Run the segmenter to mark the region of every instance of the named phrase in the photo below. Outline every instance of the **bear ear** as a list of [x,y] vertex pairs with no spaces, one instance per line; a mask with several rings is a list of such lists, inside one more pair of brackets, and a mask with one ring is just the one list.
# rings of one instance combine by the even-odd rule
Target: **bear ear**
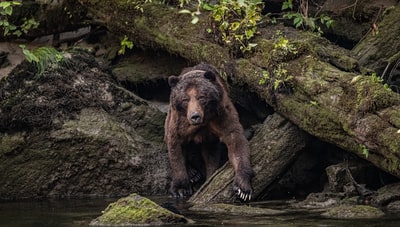
[[211,71],[207,71],[204,73],[204,77],[209,80],[211,81],[215,81],[216,79],[216,75]]
[[169,86],[171,87],[171,88],[176,86],[176,85],[179,81],[179,77],[175,76],[170,76],[168,79]]

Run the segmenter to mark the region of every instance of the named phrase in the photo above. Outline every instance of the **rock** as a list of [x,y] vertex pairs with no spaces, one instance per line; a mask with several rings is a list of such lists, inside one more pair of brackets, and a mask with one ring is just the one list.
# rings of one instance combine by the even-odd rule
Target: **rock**
[[286,212],[285,211],[272,209],[255,207],[244,205],[241,206],[229,204],[218,203],[216,204],[197,204],[191,207],[190,210],[195,211],[202,211],[214,213],[219,213],[241,215],[263,215],[268,216],[285,214]]
[[0,199],[14,199],[44,197],[125,196],[133,192],[152,194],[163,194],[167,191],[170,172],[167,155],[162,146],[163,126],[165,115],[150,105],[144,100],[125,89],[112,79],[112,76],[102,71],[92,55],[82,51],[65,53],[65,60],[60,64],[52,66],[41,75],[35,75],[33,66],[25,62],[18,66],[5,78],[0,81],[0,153]]
[[386,207],[387,209],[393,211],[400,211],[400,200],[396,200],[398,201],[390,202]]
[[[375,180],[380,177],[386,179],[384,174],[380,172],[377,168],[370,164],[360,161],[355,160],[349,163],[344,162],[329,166],[326,169],[327,176],[328,178],[329,188],[331,192],[345,192],[349,195],[354,194],[360,194],[364,191],[368,189],[376,189],[381,186],[381,182]],[[361,191],[360,187],[366,188],[362,191]],[[347,167],[349,172],[348,174],[346,169]],[[354,187],[358,186],[359,188]]]
[[393,183],[395,184],[391,184],[381,187],[383,188],[378,189],[376,194],[373,198],[372,201],[374,205],[383,206],[385,206],[391,203],[396,201],[400,201],[400,183]]
[[115,202],[108,205],[108,207],[104,210],[102,215],[91,221],[90,226],[122,226],[153,225],[176,224],[180,224],[193,223],[195,222],[180,215],[172,212],[160,206],[154,202],[146,198],[134,193],[127,197],[122,198]]
[[184,59],[174,56],[164,52],[143,51],[141,50],[135,49],[133,53],[127,56],[125,56],[114,66],[112,71],[115,76],[119,81],[137,85],[142,84],[154,83],[158,80],[165,80],[171,75],[179,75],[181,70],[185,67],[187,63]]
[[343,206],[339,206],[331,208],[327,211],[323,213],[322,212],[322,216],[330,218],[345,219],[360,219],[379,218],[385,216],[384,212],[377,208],[371,206],[361,205],[341,205]]
[[343,197],[343,195],[338,193],[320,192],[322,193],[310,193],[305,200],[302,201],[298,203],[293,204],[294,207],[301,208],[302,208],[324,209],[335,206],[340,203],[340,201]]

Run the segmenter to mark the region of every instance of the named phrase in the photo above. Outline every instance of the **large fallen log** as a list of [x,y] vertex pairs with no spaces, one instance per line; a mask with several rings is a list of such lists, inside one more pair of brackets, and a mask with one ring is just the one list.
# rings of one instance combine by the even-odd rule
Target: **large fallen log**
[[[332,143],[369,161],[378,167],[400,178],[400,96],[381,84],[378,78],[371,76],[363,76],[356,60],[345,50],[330,44],[322,38],[306,32],[300,32],[281,26],[270,26],[260,29],[260,35],[255,41],[258,45],[254,53],[242,58],[235,58],[230,55],[228,49],[217,44],[206,36],[206,13],[202,13],[199,24],[193,25],[187,15],[179,14],[177,9],[160,4],[142,4],[143,13],[135,8],[130,1],[101,1],[79,0],[100,21],[111,31],[122,35],[126,35],[138,46],[164,50],[183,57],[194,63],[204,61],[226,71],[232,82],[243,85],[257,93],[281,114],[307,132],[325,141]],[[281,38],[287,39],[290,48],[280,48],[277,44]],[[280,30],[280,35],[276,35],[276,30]],[[259,82],[264,78],[265,84]]]
[[[299,152],[305,147],[307,139],[307,135],[295,125],[278,114],[275,113],[267,118],[263,125],[257,131],[251,141],[250,146],[252,153],[251,160],[255,176],[252,181],[253,186],[253,197],[257,197],[279,178],[294,160]],[[232,184],[234,175],[234,171],[229,162],[222,167],[210,178],[202,186],[188,201],[198,203],[221,202],[233,202],[236,198],[232,192]]]

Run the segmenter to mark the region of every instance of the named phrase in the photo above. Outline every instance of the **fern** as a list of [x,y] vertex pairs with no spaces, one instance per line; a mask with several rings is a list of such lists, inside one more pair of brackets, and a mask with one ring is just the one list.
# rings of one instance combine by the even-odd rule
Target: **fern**
[[20,45],[25,56],[27,61],[34,64],[36,67],[37,71],[37,75],[41,75],[47,68],[54,64],[56,64],[62,61],[63,59],[63,55],[58,51],[54,48],[50,47],[41,47],[32,51],[26,49],[25,45]]

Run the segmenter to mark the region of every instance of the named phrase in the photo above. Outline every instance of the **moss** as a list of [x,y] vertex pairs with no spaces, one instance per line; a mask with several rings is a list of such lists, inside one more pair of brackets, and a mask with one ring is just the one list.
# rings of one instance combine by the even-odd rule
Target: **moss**
[[287,213],[285,211],[263,208],[248,206],[243,206],[245,205],[240,206],[236,205],[219,203],[217,204],[205,204],[199,203],[201,204],[197,204],[190,208],[190,210],[197,211],[205,211],[211,213],[224,213],[228,214],[245,215],[275,215]]
[[374,207],[363,205],[353,205],[355,206],[347,205],[342,205],[344,206],[340,206],[332,208],[322,214],[322,216],[329,217],[329,218],[346,219],[359,219],[378,218],[384,216],[384,213],[379,209]]
[[6,154],[11,153],[22,147],[25,141],[24,138],[24,133],[17,133],[13,134],[2,134],[0,138],[0,154]]
[[349,85],[354,87],[356,92],[354,107],[355,112],[361,113],[372,112],[380,110],[400,103],[400,96],[389,89],[385,89],[381,82],[376,80],[374,76],[359,76]]
[[159,205],[148,199],[140,196],[134,193],[127,197],[122,198],[115,202],[108,205],[108,207],[104,210],[102,215],[91,222],[90,225],[99,226],[109,225],[118,226],[141,225],[155,225],[168,224],[189,223],[194,222],[189,219],[186,219],[184,216],[176,214],[170,211],[159,206]]

